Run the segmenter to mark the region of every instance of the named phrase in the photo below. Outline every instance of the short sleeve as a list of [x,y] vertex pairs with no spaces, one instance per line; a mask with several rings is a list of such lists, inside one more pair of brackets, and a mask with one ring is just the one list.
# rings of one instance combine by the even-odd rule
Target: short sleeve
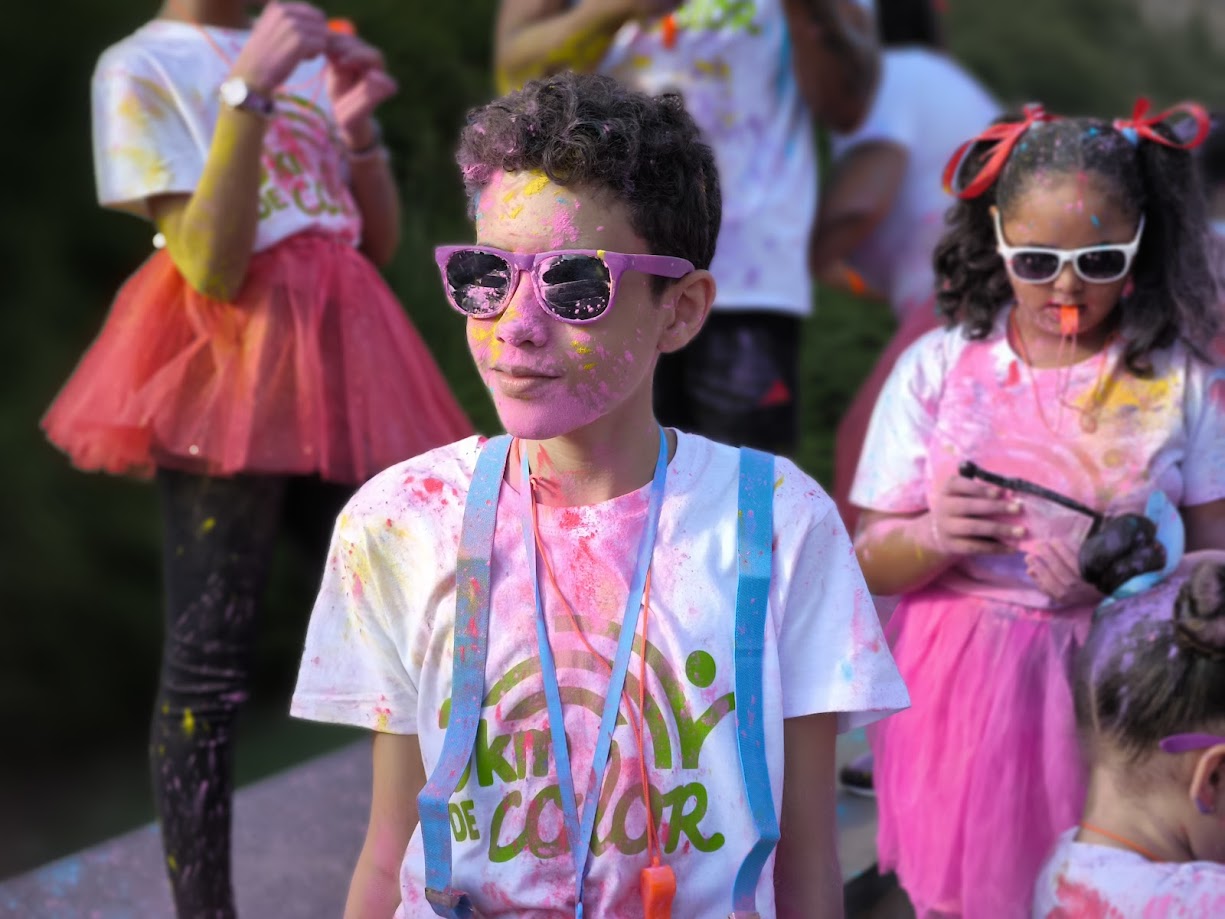
[[319,593],[312,611],[291,710],[293,717],[347,724],[388,733],[417,733],[418,689],[404,665],[400,646],[414,630],[401,590],[404,572],[398,571],[381,534],[362,523],[365,518],[350,505],[338,519]]
[[949,360],[949,345],[956,331],[935,330],[923,336],[901,355],[878,397],[868,429],[850,496],[851,503],[859,507],[890,513],[915,513],[927,509],[930,474],[928,460],[929,449],[936,427],[938,407]]
[[913,88],[898,70],[901,61],[887,52],[884,65],[885,69],[881,86],[875,97],[872,107],[862,124],[847,135],[831,135],[831,152],[835,160],[857,147],[872,143],[893,143],[909,151],[915,149],[919,141],[917,120],[920,108],[911,97]]
[[[820,713],[837,713],[840,732],[860,727],[910,706],[908,693],[885,640],[875,606],[858,565],[851,542],[841,519],[823,494],[824,512],[794,544],[779,536],[775,568],[774,604],[781,612],[778,640],[784,719]],[[802,496],[794,498],[782,490],[776,496],[776,515],[783,524],[789,515],[778,504],[790,500],[814,502]],[[800,474],[796,471],[784,476],[787,480]]]
[[99,204],[148,217],[147,199],[160,194],[191,193],[199,183],[210,138],[195,136],[180,88],[172,84],[164,68],[157,65],[145,52],[129,49],[105,53],[95,71],[92,83],[92,117],[94,161]]
[[1184,493],[1182,503],[1190,506],[1208,503],[1225,498],[1225,369],[1210,367],[1190,358],[1185,399],[1187,445],[1183,468]]

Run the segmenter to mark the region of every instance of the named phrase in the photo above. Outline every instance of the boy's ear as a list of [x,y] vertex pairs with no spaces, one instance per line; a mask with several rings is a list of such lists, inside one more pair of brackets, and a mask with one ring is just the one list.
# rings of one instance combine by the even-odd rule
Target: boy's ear
[[706,270],[695,270],[677,281],[663,296],[663,305],[667,312],[667,318],[661,331],[659,348],[662,353],[671,353],[679,350],[689,344],[702,328],[709,314],[715,298],[716,283],[712,274]]
[[1190,790],[1193,805],[1203,814],[1213,814],[1225,808],[1225,744],[1218,744],[1206,750],[1200,755],[1193,773]]

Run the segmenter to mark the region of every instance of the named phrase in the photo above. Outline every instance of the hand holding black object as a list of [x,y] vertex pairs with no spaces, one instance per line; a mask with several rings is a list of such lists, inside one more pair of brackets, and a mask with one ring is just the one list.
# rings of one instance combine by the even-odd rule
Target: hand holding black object
[[1094,523],[1079,550],[1078,560],[1081,577],[1107,596],[1132,577],[1163,568],[1166,562],[1166,551],[1157,539],[1155,522],[1142,515],[1134,514],[1106,516],[1060,493],[1020,478],[1007,478],[984,470],[972,462],[966,461],[959,465],[959,473],[966,478],[977,478],[998,486],[1042,498],[1092,518]]

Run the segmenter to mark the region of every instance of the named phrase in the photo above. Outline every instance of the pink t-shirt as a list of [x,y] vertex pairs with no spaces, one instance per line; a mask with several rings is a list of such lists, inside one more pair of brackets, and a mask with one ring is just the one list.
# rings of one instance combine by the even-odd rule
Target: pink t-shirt
[[[902,355],[877,402],[851,496],[855,505],[889,513],[912,513],[927,510],[934,492],[966,459],[1001,475],[1022,477],[1060,492],[1104,513],[1142,512],[1150,492],[1160,488],[1176,507],[1203,504],[1225,497],[1225,372],[1200,362],[1181,342],[1152,356],[1155,370],[1150,379],[1133,376],[1121,363],[1122,349],[1117,344],[1071,367],[1036,369],[1021,361],[1006,338],[1006,310],[991,335],[980,341],[968,341],[959,329],[930,331]],[[1028,530],[1020,552],[1003,555],[966,557],[940,577],[942,586],[1038,608],[1054,605],[1025,572],[1024,549],[1038,542],[1062,537],[1077,547],[1090,526],[1090,519],[1042,499],[1019,495],[1023,508],[1017,522]]]
[[[756,834],[743,789],[733,712],[738,452],[700,437],[681,433],[668,472],[652,571],[647,652],[646,752],[652,793],[661,801],[664,858],[677,875],[676,919],[706,919],[731,912],[731,881]],[[457,555],[463,507],[481,442],[471,438],[393,467],[363,486],[340,517],[308,634],[292,712],[296,716],[418,736],[427,771],[438,762],[451,696]],[[491,620],[484,707],[472,769],[450,801],[455,886],[468,891],[484,916],[573,916],[574,865],[566,845],[539,660],[532,589],[521,525],[522,498],[504,484],[500,497],[492,563]],[[828,496],[788,460],[778,460],[775,499],[775,554],[763,664],[767,755],[777,811],[782,797],[782,719],[823,712],[837,713],[841,729],[866,724],[908,705],[907,693],[892,660],[848,538]],[[646,488],[591,507],[540,507],[542,537],[564,595],[598,653],[612,659],[648,502]],[[599,805],[585,899],[587,916],[642,917],[638,875],[647,862],[638,748],[630,725],[618,725]],[[556,658],[577,793],[586,799],[590,765],[609,672],[585,650],[542,572],[551,643]],[[433,917],[425,900],[422,838],[417,829],[402,864],[400,919]],[[757,903],[764,919],[774,916],[771,860],[763,872]],[[627,679],[627,695],[636,699],[642,645],[636,644]]]
[[1225,865],[1210,862],[1154,863],[1135,853],[1117,848],[1075,841],[1078,830],[1073,828],[1062,835],[1054,852],[1044,867],[1036,885],[1032,919],[1206,919],[1225,915]]

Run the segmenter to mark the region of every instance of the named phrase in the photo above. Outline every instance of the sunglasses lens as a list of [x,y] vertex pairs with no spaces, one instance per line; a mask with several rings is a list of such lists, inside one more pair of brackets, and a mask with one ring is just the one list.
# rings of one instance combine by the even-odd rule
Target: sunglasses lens
[[1106,282],[1118,279],[1125,273],[1127,266],[1126,254],[1121,249],[1101,249],[1081,254],[1077,260],[1077,268],[1083,278],[1090,281]]
[[472,316],[484,316],[496,314],[503,308],[510,289],[512,274],[511,267],[503,258],[495,254],[476,250],[460,250],[453,253],[446,262],[446,276],[447,294],[458,308]]
[[1052,253],[1022,250],[1013,255],[1010,264],[1012,272],[1016,278],[1029,282],[1043,282],[1051,279],[1057,274],[1059,266],[1059,257]]
[[586,255],[559,255],[541,263],[539,277],[542,296],[548,309],[559,318],[568,321],[588,321],[600,317],[609,306],[611,285],[609,269],[601,259]]

